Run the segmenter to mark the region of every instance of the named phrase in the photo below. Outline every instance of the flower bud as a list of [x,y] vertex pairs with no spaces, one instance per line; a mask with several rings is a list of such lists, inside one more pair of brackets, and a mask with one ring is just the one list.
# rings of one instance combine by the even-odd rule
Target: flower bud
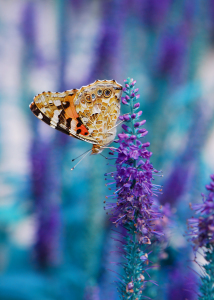
[[134,125],[135,128],[139,127],[140,125],[139,121],[138,123],[137,121]]
[[129,121],[131,119],[130,115],[126,114],[128,115],[124,115],[124,119],[125,121]]
[[143,120],[139,122],[141,127],[143,125],[146,123],[146,120]]
[[132,129],[126,125],[124,124],[122,124],[122,128],[126,131],[130,133],[132,133]]
[[136,108],[140,107],[140,103],[139,102],[135,104],[134,103],[134,108]]

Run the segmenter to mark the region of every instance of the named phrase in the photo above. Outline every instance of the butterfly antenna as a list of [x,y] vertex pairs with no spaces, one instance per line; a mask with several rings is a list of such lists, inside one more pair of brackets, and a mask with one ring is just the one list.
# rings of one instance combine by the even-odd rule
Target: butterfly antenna
[[75,160],[83,155],[88,152],[91,151],[90,149],[86,151],[80,155],[73,159],[72,160],[72,161],[76,161]]
[[75,170],[74,169],[88,154],[93,150],[88,150],[90,151],[86,151],[88,152],[83,154],[85,154],[78,162],[72,169],[71,167],[71,170]]
[[107,159],[109,158],[100,153],[100,155],[106,159]]

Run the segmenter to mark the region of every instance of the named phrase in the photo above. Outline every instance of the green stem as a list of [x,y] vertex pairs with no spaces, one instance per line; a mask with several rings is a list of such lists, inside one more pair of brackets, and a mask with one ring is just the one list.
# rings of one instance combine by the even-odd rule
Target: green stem
[[214,300],[214,250],[213,248],[209,243],[206,248],[207,248],[206,255],[205,253],[205,258],[208,263],[204,267],[204,269],[206,273],[201,279],[202,285],[201,283],[200,288],[201,296],[199,296],[199,300]]

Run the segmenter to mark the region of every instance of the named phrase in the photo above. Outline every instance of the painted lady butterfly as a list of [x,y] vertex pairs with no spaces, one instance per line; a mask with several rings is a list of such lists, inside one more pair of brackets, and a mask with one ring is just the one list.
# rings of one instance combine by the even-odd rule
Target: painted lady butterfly
[[114,80],[98,80],[91,84],[77,89],[68,90],[64,92],[44,92],[34,97],[34,101],[30,104],[30,108],[34,115],[52,127],[73,137],[93,144],[92,149],[92,154],[97,154],[102,152],[103,148],[111,143],[114,139],[116,135],[116,123],[120,113],[120,101],[122,93],[122,86]]

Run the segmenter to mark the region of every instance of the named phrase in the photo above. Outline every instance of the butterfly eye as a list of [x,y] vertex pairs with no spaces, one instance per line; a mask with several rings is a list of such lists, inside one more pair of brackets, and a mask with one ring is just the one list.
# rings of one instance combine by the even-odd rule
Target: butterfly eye
[[91,95],[92,100],[94,100],[96,97],[96,95],[94,94]]
[[111,93],[112,93],[110,89],[106,89],[104,92],[104,97],[108,98],[109,96],[110,98]]
[[97,95],[100,96],[102,95],[102,90],[100,88],[97,92]]
[[91,101],[91,96],[90,95],[86,95],[85,98],[85,99],[89,104]]

